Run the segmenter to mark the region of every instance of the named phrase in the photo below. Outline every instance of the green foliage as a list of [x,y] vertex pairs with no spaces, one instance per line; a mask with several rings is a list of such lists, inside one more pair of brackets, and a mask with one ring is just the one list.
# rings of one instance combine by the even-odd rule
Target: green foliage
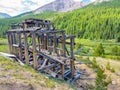
[[58,14],[60,13],[52,12],[43,12],[45,13],[38,14],[34,14],[32,13],[28,15],[16,17],[9,18],[5,19],[1,19],[0,22],[0,32],[1,30],[0,34],[0,38],[5,38],[6,36],[6,31],[8,31],[11,27],[10,26],[15,23],[21,23],[22,21],[23,20],[27,18],[32,18],[45,19],[49,19],[49,20]]
[[120,54],[120,47],[118,46],[113,46],[111,49],[112,56],[113,55],[119,56]]
[[20,23],[23,19],[28,18],[32,18],[47,19],[52,20],[55,24],[56,28],[61,29],[65,29],[68,34],[75,34],[78,38],[82,38],[86,39],[86,38],[91,40],[98,39],[114,39],[118,38],[119,40],[120,30],[120,13],[119,15],[120,9],[120,4],[119,0],[113,0],[109,2],[99,3],[95,5],[91,5],[82,9],[75,10],[71,12],[57,14],[56,12],[46,12],[39,14],[35,14],[31,13],[30,15],[22,16],[6,19],[4,19],[0,20],[0,31],[1,29],[0,37],[5,37],[5,34],[8,29],[10,29],[10,25],[13,23]]
[[118,37],[117,40],[117,42],[120,42],[120,37]]
[[109,70],[114,73],[115,71],[115,70],[112,66],[111,68],[110,62],[107,62],[106,67],[107,70]]
[[98,4],[96,5],[92,5],[82,9],[73,11],[71,12],[66,13],[63,15],[57,16],[55,20],[54,19],[55,24],[58,29],[65,29],[68,34],[74,34],[79,38],[90,39],[94,40],[95,39],[116,39],[120,34],[120,30],[119,32],[120,26],[120,14],[119,16],[120,8],[120,4],[119,0],[113,0],[113,1],[105,3]]
[[96,90],[107,90],[107,85],[110,84],[106,81],[105,81],[107,77],[106,73],[105,75],[104,73],[104,69],[100,68],[99,66],[98,69],[96,80]]
[[111,66],[110,67],[110,62],[107,62],[106,67],[107,70],[110,70]]
[[75,49],[76,47],[76,51],[77,50],[81,48],[81,43],[80,42],[76,42]]
[[92,61],[92,67],[93,69],[97,69],[99,66],[97,63],[95,56]]
[[95,56],[103,56],[105,54],[104,47],[103,48],[102,43],[100,43],[95,50],[94,53]]
[[115,71],[115,69],[113,67],[109,70],[114,73]]
[[100,67],[96,60],[95,56],[92,61],[92,68],[96,70],[97,74],[95,82],[95,85],[94,90],[107,90],[107,87],[110,82],[110,81],[105,80],[107,79],[107,76],[104,72],[106,71],[101,67]]

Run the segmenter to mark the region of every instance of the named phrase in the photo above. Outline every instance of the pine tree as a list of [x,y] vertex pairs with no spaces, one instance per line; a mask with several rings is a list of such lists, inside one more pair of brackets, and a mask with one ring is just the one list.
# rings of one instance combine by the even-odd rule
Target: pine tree
[[102,44],[103,43],[100,43],[95,50],[94,53],[95,56],[103,56],[105,53],[104,48]]

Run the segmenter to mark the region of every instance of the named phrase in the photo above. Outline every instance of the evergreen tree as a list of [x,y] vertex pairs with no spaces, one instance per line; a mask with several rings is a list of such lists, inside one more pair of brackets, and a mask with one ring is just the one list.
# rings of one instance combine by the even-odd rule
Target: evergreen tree
[[105,54],[104,47],[103,48],[102,43],[100,43],[95,50],[94,53],[95,56],[103,56]]

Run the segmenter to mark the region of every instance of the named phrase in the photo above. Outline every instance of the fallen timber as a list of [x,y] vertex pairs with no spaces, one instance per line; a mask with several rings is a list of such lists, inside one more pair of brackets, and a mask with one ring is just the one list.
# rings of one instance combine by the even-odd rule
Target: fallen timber
[[[47,20],[43,20],[30,18],[29,19],[25,19],[21,24],[15,24],[11,26],[11,31],[10,29],[7,33],[9,48],[10,54],[12,54],[16,56],[20,61],[33,67],[37,70],[53,77],[71,81],[72,82],[73,82],[79,78],[81,78],[80,77],[79,73],[78,75],[75,69],[75,65],[74,63],[75,59],[73,51],[74,49],[75,44],[74,40],[75,38],[74,34],[73,36],[66,35],[64,30],[59,30],[55,29],[54,24]],[[70,42],[67,42],[68,41]]]

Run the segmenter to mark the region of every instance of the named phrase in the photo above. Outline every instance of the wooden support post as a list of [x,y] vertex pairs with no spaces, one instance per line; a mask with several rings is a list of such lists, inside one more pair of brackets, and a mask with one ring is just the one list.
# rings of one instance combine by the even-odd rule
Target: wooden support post
[[19,48],[19,59],[22,60],[22,46],[21,37],[21,33],[20,32],[16,33],[18,34],[18,38]]
[[16,33],[12,33],[13,39],[13,44],[16,44]]
[[73,79],[75,70],[74,64],[74,60],[72,59],[70,60],[71,72],[71,76]]
[[25,54],[25,58],[26,64],[29,64],[29,60],[28,53],[28,47],[27,40],[27,36],[26,32],[23,32],[24,38],[24,46]]
[[73,60],[74,57],[73,51],[74,47],[74,38],[72,36],[70,39],[70,55]]
[[38,36],[37,35],[38,39],[38,44],[39,52],[41,50],[40,45],[40,37]]
[[[17,33],[12,33],[12,36],[13,44],[16,44],[16,35],[15,34]],[[17,54],[17,50],[16,47],[13,46],[13,53],[17,56],[18,56]]]
[[65,39],[65,32],[63,30],[62,35],[62,56],[66,57],[66,52],[65,49],[66,51],[65,46],[66,44]]
[[74,67],[75,69],[74,64],[74,56],[73,52],[74,44],[74,38],[72,36],[70,39],[70,54],[71,58],[70,62],[71,66],[71,74],[72,72],[71,76],[73,79],[74,75]]
[[34,65],[33,63],[35,69],[37,69],[38,64],[37,57],[36,44],[36,38],[34,30],[32,33],[32,43],[33,55],[33,61]]
[[49,34],[47,32],[46,34],[46,50],[48,50],[48,49],[49,37],[48,39]]
[[64,64],[61,64],[61,73],[63,79],[64,77]]
[[11,49],[12,54],[14,54],[13,47],[13,41],[12,37],[13,39],[12,33],[10,33],[10,37]]
[[57,55],[57,40],[56,33],[54,33],[54,51]]
[[11,33],[7,33],[8,39],[9,50],[10,54],[13,54],[12,49],[12,44]]

